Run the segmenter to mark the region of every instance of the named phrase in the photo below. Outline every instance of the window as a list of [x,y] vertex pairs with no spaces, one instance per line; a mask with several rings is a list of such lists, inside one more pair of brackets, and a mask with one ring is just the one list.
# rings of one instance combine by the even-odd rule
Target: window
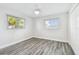
[[47,28],[50,29],[58,29],[59,27],[59,22],[60,24],[59,19],[60,18],[54,18],[52,19],[46,20],[45,23]]
[[12,16],[8,15],[8,28],[12,28],[10,29],[17,28],[24,28],[24,19],[19,17]]

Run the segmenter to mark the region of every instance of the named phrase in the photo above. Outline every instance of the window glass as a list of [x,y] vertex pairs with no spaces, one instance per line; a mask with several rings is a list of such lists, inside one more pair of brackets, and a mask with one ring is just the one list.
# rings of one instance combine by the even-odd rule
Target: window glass
[[57,29],[59,26],[59,19],[57,18],[53,18],[55,19],[46,20],[45,23],[47,27],[53,29]]

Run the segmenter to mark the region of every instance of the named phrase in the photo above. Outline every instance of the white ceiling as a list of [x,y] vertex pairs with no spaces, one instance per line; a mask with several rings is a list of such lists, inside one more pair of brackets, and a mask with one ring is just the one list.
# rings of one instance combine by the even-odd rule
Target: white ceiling
[[[4,6],[8,8],[10,8],[16,10],[20,12],[22,12],[31,17],[40,17],[44,16],[57,14],[60,13],[68,12],[71,7],[73,4],[74,3],[3,3],[5,4],[0,4],[0,6]],[[38,7],[41,11],[41,13],[37,16],[35,15],[33,11],[34,11],[35,7],[36,9]]]

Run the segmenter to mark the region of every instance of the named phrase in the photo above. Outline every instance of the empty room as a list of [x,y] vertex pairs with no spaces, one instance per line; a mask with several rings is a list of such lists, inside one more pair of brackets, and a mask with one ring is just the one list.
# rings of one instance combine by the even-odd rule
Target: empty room
[[0,55],[79,55],[79,35],[78,37],[79,33],[79,4],[77,3],[0,3]]

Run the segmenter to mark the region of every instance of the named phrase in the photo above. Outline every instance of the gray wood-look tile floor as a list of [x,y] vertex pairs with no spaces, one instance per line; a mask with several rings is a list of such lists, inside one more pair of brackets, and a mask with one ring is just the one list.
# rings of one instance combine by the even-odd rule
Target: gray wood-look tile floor
[[7,47],[3,49],[0,50],[0,55],[74,55],[74,53],[71,47],[68,43],[61,42],[50,40],[41,39],[37,38],[32,38],[27,40],[26,40],[22,42],[16,44],[9,47]]

